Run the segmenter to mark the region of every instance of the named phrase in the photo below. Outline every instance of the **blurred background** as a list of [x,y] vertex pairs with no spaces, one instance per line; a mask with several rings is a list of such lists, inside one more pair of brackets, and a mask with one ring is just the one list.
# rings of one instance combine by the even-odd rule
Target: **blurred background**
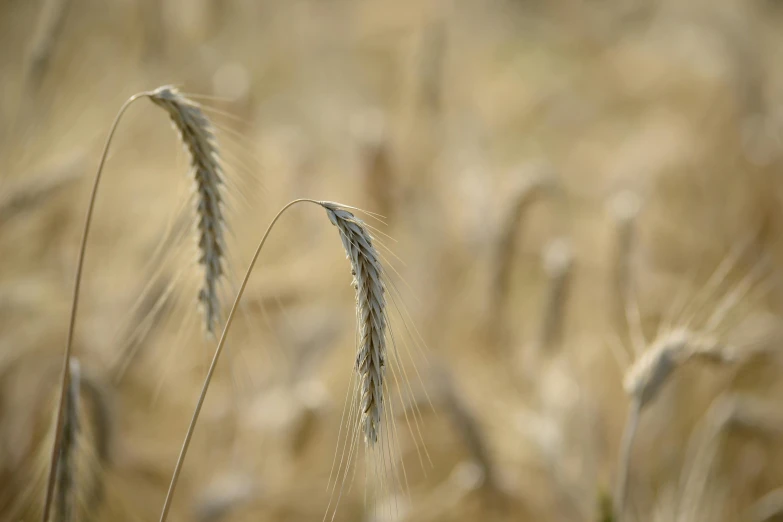
[[[392,330],[402,364],[386,396],[387,417],[396,428],[386,473],[367,473],[377,457],[360,451],[346,482],[329,489],[357,347],[351,270],[335,230],[317,206],[294,207],[276,226],[253,274],[202,413],[169,520],[207,522],[337,520],[341,521],[554,520],[783,520],[783,383],[780,363],[783,245],[783,7],[778,1],[376,0],[4,0],[0,10],[0,520],[40,520],[79,240],[92,179],[108,129],[122,102],[134,93],[171,83],[199,104],[213,123],[225,172],[226,274],[221,304],[229,306],[261,233],[281,206],[297,196],[337,201],[383,215],[381,220],[356,212],[372,226],[387,270]],[[74,348],[80,369],[78,424],[72,459],[72,520],[156,521],[215,343],[201,327],[190,159],[164,111],[141,99],[121,121],[108,157],[88,246]]]

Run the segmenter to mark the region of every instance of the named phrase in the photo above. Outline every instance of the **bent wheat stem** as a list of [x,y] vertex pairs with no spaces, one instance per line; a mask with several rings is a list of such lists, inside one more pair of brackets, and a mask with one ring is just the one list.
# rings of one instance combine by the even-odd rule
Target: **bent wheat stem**
[[122,116],[131,104],[138,99],[149,95],[148,91],[132,95],[122,106],[117,114],[108,134],[93,183],[84,224],[76,270],[72,304],[60,383],[60,391],[54,441],[52,451],[43,510],[42,521],[48,522],[57,473],[58,459],[61,449],[66,397],[70,381],[69,362],[71,358],[75,321],[78,308],[79,297],[86,246],[99,185],[111,142]]
[[296,199],[285,205],[276,215],[268,226],[257,247],[242,281],[227,319],[217,345],[200,393],[198,400],[181,448],[164,502],[159,522],[164,522],[167,518],[177,483],[206,395],[219,358],[224,348],[227,333],[232,323],[240,301],[261,250],[265,243],[271,230],[285,211],[295,204],[305,202],[320,204],[319,202],[309,199]]

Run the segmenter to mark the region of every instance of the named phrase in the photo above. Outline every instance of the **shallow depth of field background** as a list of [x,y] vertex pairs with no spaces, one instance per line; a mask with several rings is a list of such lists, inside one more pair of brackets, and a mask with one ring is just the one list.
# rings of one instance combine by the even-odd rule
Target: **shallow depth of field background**
[[[0,520],[38,520],[78,245],[90,184],[110,122],[125,99],[137,91],[173,83],[202,103],[217,126],[227,177],[230,275],[223,302],[228,306],[256,243],[279,207],[296,197],[334,200],[385,215],[384,224],[374,221],[398,296],[393,312],[411,386],[391,387],[408,492],[364,478],[364,459],[335,516],[336,521],[600,520],[615,483],[621,434],[628,406],[622,382],[633,340],[622,307],[637,302],[647,344],[664,321],[687,325],[745,353],[737,365],[689,364],[679,369],[641,419],[630,468],[628,518],[635,520],[765,520],[757,500],[783,486],[783,428],[780,315],[783,298],[783,5],[775,1],[495,0],[491,1],[7,0],[0,7]],[[82,476],[99,483],[80,502],[79,520],[155,521],[215,343],[204,340],[196,303],[197,271],[190,219],[188,159],[164,113],[144,99],[132,107],[117,132],[104,175],[88,250],[74,347],[86,381]],[[284,216],[261,255],[201,418],[177,493],[170,520],[207,522],[321,520],[329,502],[328,482],[355,351],[355,321],[349,263],[322,209],[302,205]],[[723,432],[706,469],[692,465],[714,402],[734,394],[764,413],[764,426],[745,425]],[[556,256],[573,261],[554,342],[540,346]],[[497,284],[501,236],[524,183],[546,179],[524,210],[513,243],[507,279]],[[717,290],[704,286],[721,262],[739,251],[738,260]],[[404,421],[418,406],[421,437],[432,462],[419,463],[419,433]],[[623,216],[638,211],[630,226],[629,258],[622,261]],[[723,321],[703,329],[733,290]],[[682,486],[704,478],[703,488]]]

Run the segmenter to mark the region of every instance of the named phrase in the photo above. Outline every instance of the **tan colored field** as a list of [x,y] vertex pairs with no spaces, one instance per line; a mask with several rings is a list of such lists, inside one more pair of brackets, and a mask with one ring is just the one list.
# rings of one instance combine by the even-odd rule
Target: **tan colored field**
[[[381,439],[371,452],[360,451],[334,485],[333,462],[344,454],[346,395],[356,384],[357,321],[349,260],[323,209],[310,204],[291,207],[270,233],[229,334],[178,484],[169,520],[207,522],[339,520],[783,521],[783,372],[781,348],[783,236],[783,7],[777,1],[487,1],[145,0],[8,0],[0,10],[0,521],[41,520],[80,239],[90,188],[112,120],[129,95],[171,83],[199,103],[214,125],[225,174],[226,277],[220,285],[223,321],[258,241],[279,208],[296,197],[334,201],[382,214],[382,221],[356,211],[372,230],[386,273],[388,331]],[[198,298],[204,266],[198,264],[190,158],[164,110],[142,98],[124,115],[109,152],[87,249],[73,348],[80,369],[74,441],[56,489],[53,521],[156,521],[217,340],[205,338]]]

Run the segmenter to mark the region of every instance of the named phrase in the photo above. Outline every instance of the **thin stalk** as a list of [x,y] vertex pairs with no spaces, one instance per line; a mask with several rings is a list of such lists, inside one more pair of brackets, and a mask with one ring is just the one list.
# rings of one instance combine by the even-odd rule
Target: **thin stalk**
[[69,363],[72,351],[72,345],[75,326],[86,246],[99,185],[103,169],[107,158],[110,145],[117,127],[123,114],[133,102],[142,97],[150,95],[146,91],[131,96],[121,107],[110,129],[100,160],[93,184],[84,224],[76,272],[71,312],[62,369],[58,410],[55,431],[55,436],[53,445],[42,518],[42,522],[48,522],[52,502],[57,473],[58,459],[61,449],[66,397],[70,381]]
[[223,349],[228,331],[233,321],[236,311],[260,252],[270,232],[278,220],[287,209],[297,203],[308,202],[321,205],[318,201],[307,199],[296,199],[285,205],[277,214],[268,226],[257,247],[246,272],[226,321],[203,384],[202,389],[181,448],[163,506],[160,518],[160,522],[166,521],[178,480],[206,395],[220,355]]
[[614,503],[614,509],[616,520],[622,520],[627,497],[627,487],[631,456],[635,436],[638,426],[642,408],[642,403],[640,399],[636,398],[631,403],[622,438],[618,466],[618,476],[615,490]]

